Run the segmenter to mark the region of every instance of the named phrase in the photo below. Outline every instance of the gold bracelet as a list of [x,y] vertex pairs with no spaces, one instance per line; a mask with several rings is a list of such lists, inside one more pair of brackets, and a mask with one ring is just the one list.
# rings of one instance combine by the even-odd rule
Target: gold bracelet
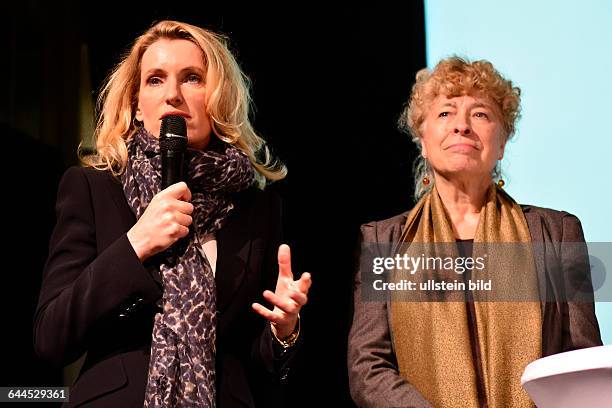
[[297,322],[293,332],[288,337],[284,339],[280,339],[277,335],[276,329],[274,325],[270,323],[271,330],[274,337],[277,342],[285,349],[292,347],[297,341],[299,337],[300,331],[300,317],[298,313]]

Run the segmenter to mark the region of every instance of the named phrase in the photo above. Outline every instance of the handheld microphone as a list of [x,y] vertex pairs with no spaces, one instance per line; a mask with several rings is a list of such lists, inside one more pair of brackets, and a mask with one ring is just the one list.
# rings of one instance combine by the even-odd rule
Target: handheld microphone
[[162,118],[159,137],[161,158],[162,162],[162,190],[171,185],[184,180],[184,156],[188,141],[186,127],[186,122],[184,117],[179,115],[169,115]]

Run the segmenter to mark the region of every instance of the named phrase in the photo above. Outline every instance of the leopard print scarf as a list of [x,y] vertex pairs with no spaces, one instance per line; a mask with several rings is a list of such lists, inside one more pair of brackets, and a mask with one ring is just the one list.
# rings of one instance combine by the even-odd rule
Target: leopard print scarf
[[[233,206],[229,193],[241,191],[251,185],[254,179],[254,170],[248,158],[240,150],[214,138],[206,151],[187,150],[185,158],[187,165],[187,183],[192,193],[193,221],[188,237],[173,246],[171,251],[164,252],[164,259],[159,266],[164,288],[162,300],[164,312],[156,314],[153,327],[150,362],[144,403],[144,407],[215,407],[215,397],[216,290],[214,276],[210,264],[200,251],[200,238],[221,228]],[[122,178],[124,192],[130,206],[139,219],[154,196],[161,189],[161,158],[158,140],[141,127],[127,142],[129,160]]]

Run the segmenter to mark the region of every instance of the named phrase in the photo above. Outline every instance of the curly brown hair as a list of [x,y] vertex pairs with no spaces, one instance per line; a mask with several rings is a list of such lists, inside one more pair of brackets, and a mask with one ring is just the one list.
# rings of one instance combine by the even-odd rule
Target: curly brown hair
[[[517,122],[520,116],[520,89],[499,73],[489,61],[483,60],[471,61],[455,56],[439,61],[433,70],[423,69],[416,74],[416,82],[413,87],[409,100],[400,117],[399,124],[400,128],[408,132],[421,150],[421,128],[431,104],[438,96],[443,95],[450,97],[473,94],[486,95],[495,103],[499,110],[505,135],[505,142],[515,134]],[[422,183],[423,178],[429,171],[429,166],[425,159],[419,154],[414,166],[415,186],[415,198],[419,198],[430,189],[433,183],[426,186]],[[492,177],[499,177],[499,171],[497,167],[493,172]]]

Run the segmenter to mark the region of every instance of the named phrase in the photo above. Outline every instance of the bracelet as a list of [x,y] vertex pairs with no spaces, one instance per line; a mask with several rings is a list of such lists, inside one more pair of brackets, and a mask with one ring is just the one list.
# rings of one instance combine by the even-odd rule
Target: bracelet
[[293,333],[284,339],[280,339],[277,335],[276,329],[274,325],[270,323],[271,330],[273,335],[275,339],[283,348],[283,349],[287,349],[295,345],[299,337],[300,331],[300,317],[298,313],[297,323],[295,327]]

